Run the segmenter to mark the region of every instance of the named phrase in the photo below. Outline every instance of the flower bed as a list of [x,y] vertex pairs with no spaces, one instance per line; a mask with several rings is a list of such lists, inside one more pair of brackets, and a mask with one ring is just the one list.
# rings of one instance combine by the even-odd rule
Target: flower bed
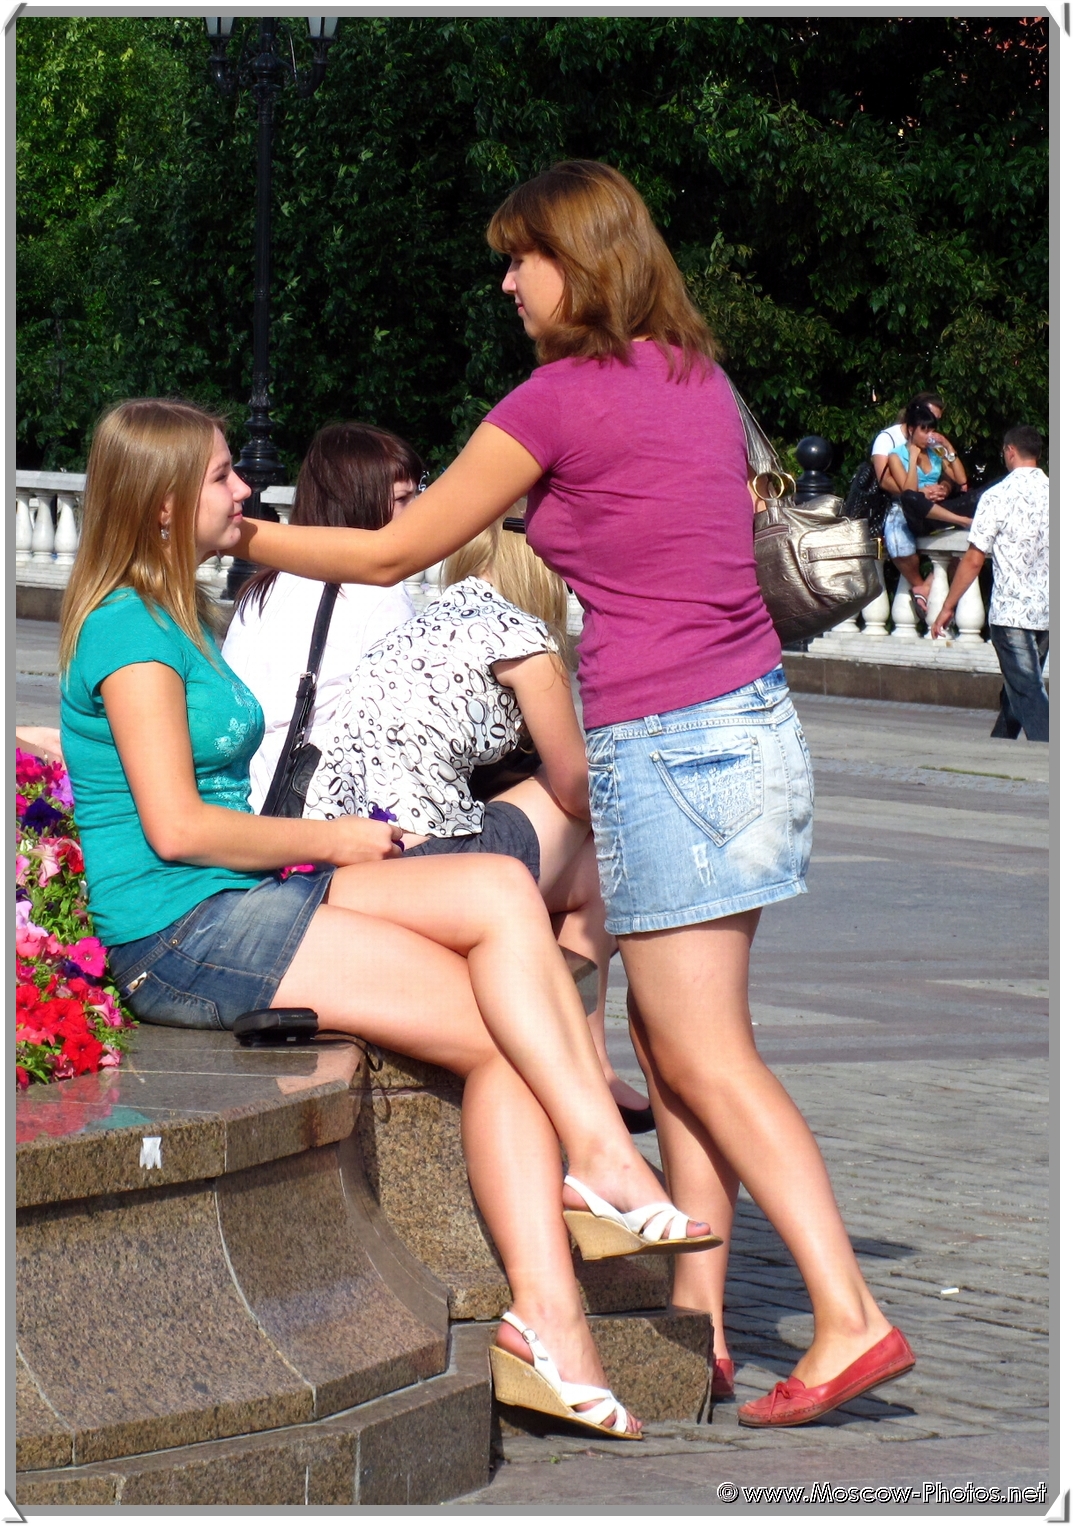
[[117,1066],[128,1046],[133,1020],[124,1010],[115,989],[106,979],[105,949],[94,935],[86,903],[82,855],[74,822],[70,780],[61,762],[49,763],[16,749],[17,858],[16,867],[16,1079],[18,1086],[64,1079]]

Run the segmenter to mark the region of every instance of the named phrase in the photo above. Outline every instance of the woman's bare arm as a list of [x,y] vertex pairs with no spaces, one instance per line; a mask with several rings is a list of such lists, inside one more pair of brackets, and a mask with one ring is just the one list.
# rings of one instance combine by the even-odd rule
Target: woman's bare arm
[[891,453],[887,458],[887,475],[894,484],[894,489],[897,493],[907,489],[917,490],[917,479],[916,458],[914,454],[915,448],[911,446],[909,450],[909,464],[908,469],[903,463],[898,455]]
[[568,673],[561,660],[550,653],[499,662],[492,667],[499,682],[513,689],[529,733],[543,764],[549,789],[565,812],[584,821],[589,819],[588,772],[584,741],[576,716]]
[[885,454],[878,454],[871,457],[876,480],[880,488],[892,493],[897,491],[897,485],[889,469],[890,456]]
[[197,791],[187,717],[185,687],[179,673],[162,663],[143,662],[120,667],[100,684],[106,714],[146,838],[162,860],[251,871],[269,871],[300,862],[343,865],[392,856],[397,830],[384,823],[349,817],[332,822],[264,817],[207,804]]
[[241,542],[235,554],[277,569],[321,581],[354,582],[388,586],[443,559],[488,526],[530,490],[544,472],[533,456],[508,434],[491,424],[481,424],[451,466],[402,513],[379,531],[322,527],[284,526],[258,520],[243,521]]

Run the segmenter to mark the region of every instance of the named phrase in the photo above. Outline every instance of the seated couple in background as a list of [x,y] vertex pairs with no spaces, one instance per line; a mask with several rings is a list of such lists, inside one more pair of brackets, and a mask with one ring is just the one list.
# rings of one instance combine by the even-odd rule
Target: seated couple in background
[[[604,1042],[604,1007],[614,938],[607,934],[589,818],[587,759],[568,679],[565,584],[527,547],[520,519],[512,515],[481,533],[443,564],[444,594],[417,618],[402,586],[343,585],[333,610],[316,691],[310,740],[322,754],[306,796],[306,818],[387,816],[402,828],[407,857],[476,852],[519,857],[538,883],[570,967],[597,966],[597,994],[588,1019],[602,1068],[631,1133],[654,1127],[646,1098],[615,1075]],[[225,660],[256,696],[265,714],[265,738],[251,762],[251,807],[261,808],[291,719],[323,584],[266,570],[255,575],[242,591],[222,652]],[[378,529],[412,502],[425,468],[411,447],[393,434],[362,423],[329,425],[315,436],[298,476],[292,523]],[[480,792],[489,802],[474,797],[474,774],[482,775]]]
[[884,523],[884,541],[889,556],[907,580],[918,617],[926,620],[932,578],[922,574],[916,539],[947,527],[967,528],[971,523],[976,494],[959,501],[968,490],[966,471],[953,445],[936,427],[946,406],[935,393],[920,393],[906,407],[900,419],[879,434],[871,447],[872,462],[879,485],[894,497]]
[[[188,403],[143,399],[117,405],[97,425],[88,461],[81,542],[63,605],[60,646],[62,748],[73,788],[92,914],[120,994],[140,1020],[180,1027],[228,1029],[243,1010],[308,1005],[322,1024],[463,1075],[462,1136],[473,1193],[502,1260],[513,1295],[491,1353],[497,1395],[628,1439],[640,1436],[640,1425],[611,1394],[581,1306],[566,1225],[587,1257],[712,1248],[721,1240],[667,1203],[657,1177],[633,1145],[603,1076],[582,1008],[530,870],[504,854],[403,855],[398,825],[357,817],[315,820],[258,816],[249,810],[249,762],[263,739],[262,708],[215,648],[211,602],[195,578],[199,562],[238,547],[248,486],[235,473],[219,419]],[[284,865],[316,865],[281,877]]]

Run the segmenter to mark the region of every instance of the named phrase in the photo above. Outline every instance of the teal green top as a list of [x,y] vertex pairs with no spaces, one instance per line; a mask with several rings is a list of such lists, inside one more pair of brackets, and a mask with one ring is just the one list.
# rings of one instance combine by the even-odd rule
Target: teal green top
[[166,861],[153,850],[144,834],[99,692],[102,681],[125,665],[156,661],[176,670],[185,684],[189,728],[198,793],[206,803],[249,813],[249,760],[260,744],[265,729],[260,703],[217,653],[211,635],[206,636],[214,659],[199,649],[163,610],[150,610],[131,588],[117,589],[85,620],[71,665],[61,682],[61,728],[64,759],[70,775],[95,931],[107,946],[154,934],[219,890],[252,888],[265,874]]

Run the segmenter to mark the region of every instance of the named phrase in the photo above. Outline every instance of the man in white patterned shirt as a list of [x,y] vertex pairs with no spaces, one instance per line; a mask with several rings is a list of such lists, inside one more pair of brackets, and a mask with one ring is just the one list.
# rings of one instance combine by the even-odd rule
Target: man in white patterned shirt
[[1015,739],[1023,728],[1028,741],[1049,741],[1049,703],[1041,672],[1049,644],[1049,479],[1037,466],[1043,443],[1038,430],[1024,425],[1010,429],[1004,437],[1002,454],[1009,475],[981,496],[969,534],[969,547],[959,563],[946,600],[932,628],[932,637],[938,637],[952,618],[958,601],[979,573],[988,554],[992,555],[994,580],[989,615],[990,636],[1004,677],[1000,712],[991,736]]

